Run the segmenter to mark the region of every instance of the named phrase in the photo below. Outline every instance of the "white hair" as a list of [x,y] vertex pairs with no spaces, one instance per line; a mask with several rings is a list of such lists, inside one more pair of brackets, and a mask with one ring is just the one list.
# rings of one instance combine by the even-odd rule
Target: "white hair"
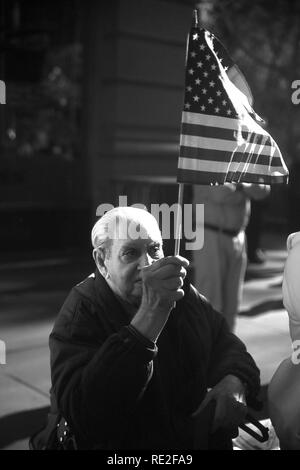
[[106,250],[110,248],[112,240],[118,237],[116,232],[120,221],[129,221],[136,225],[142,224],[145,228],[151,228],[157,231],[157,236],[161,242],[162,241],[161,234],[158,224],[154,216],[146,210],[138,208],[125,206],[127,207],[115,207],[104,214],[95,224],[91,232],[91,240],[94,250],[96,249],[102,248]]

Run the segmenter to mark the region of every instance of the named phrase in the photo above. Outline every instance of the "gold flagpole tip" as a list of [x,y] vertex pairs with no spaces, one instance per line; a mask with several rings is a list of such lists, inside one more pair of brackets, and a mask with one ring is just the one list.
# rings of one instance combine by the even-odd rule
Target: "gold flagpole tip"
[[199,18],[198,9],[194,9],[193,12],[193,27],[197,28],[199,24]]

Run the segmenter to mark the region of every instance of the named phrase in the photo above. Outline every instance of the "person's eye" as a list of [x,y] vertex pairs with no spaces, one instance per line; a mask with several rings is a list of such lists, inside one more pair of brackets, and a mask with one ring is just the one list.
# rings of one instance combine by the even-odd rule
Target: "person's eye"
[[138,256],[137,251],[137,250],[130,248],[132,249],[127,249],[127,250],[123,252],[123,257],[127,260],[134,259]]

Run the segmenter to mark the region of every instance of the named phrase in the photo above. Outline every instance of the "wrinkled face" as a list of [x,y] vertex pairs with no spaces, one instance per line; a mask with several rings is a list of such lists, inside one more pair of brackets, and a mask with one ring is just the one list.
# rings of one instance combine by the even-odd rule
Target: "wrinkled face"
[[[156,224],[151,225],[148,224],[138,223],[138,231],[132,230],[127,231],[128,236],[114,239],[110,251],[110,255],[105,260],[105,266],[109,275],[107,282],[115,293],[125,301],[137,307],[139,306],[142,295],[142,286],[140,268],[151,264],[164,256],[162,248],[162,242],[159,230]],[[141,236],[136,236],[137,231]]]

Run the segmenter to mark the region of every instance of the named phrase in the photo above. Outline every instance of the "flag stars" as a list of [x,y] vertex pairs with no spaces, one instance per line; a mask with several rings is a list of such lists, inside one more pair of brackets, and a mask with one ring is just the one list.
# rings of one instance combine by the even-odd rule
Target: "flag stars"
[[207,89],[203,88],[202,90],[202,94],[206,94],[207,93]]
[[186,108],[184,109],[190,109],[190,105],[191,106],[189,103],[185,103],[184,107]]
[[232,113],[232,112],[229,108],[227,111],[227,115],[231,115]]
[[214,100],[211,96],[209,99],[208,97],[208,103],[211,104],[212,104]]
[[199,46],[200,48],[200,50],[204,50],[205,49],[205,45],[203,43]]
[[216,93],[217,96],[221,96],[221,92],[219,89]]
[[191,86],[187,86],[186,89],[189,93],[190,92],[192,91],[192,87]]
[[196,52],[192,51],[190,54],[192,58],[196,57]]
[[198,63],[197,61],[197,66],[198,68],[202,68],[203,64],[200,60]]
[[223,106],[226,106],[227,102],[226,100],[223,100],[222,103]]
[[196,94],[193,98],[194,101],[197,102],[199,101],[199,96],[197,95]]
[[220,108],[219,107],[215,107],[215,112],[218,113],[220,112]]
[[211,57],[208,53],[205,57],[207,61],[208,59],[208,62],[211,58]]
[[214,87],[215,86],[215,82],[214,81],[210,81],[209,84],[210,87]]
[[198,77],[195,81],[196,85],[200,85],[201,81]]
[[216,69],[216,65],[214,63],[211,67],[211,70],[215,70]]
[[193,40],[198,40],[199,35],[197,34],[199,33],[195,33],[194,35],[193,33]]
[[194,70],[191,68],[192,69],[188,69],[190,70],[188,71],[190,75],[193,75],[194,74]]
[[205,78],[206,77],[208,76],[208,72],[204,72],[203,74]]
[[201,111],[205,111],[206,110],[206,106],[205,105],[201,105],[201,109],[200,107]]

